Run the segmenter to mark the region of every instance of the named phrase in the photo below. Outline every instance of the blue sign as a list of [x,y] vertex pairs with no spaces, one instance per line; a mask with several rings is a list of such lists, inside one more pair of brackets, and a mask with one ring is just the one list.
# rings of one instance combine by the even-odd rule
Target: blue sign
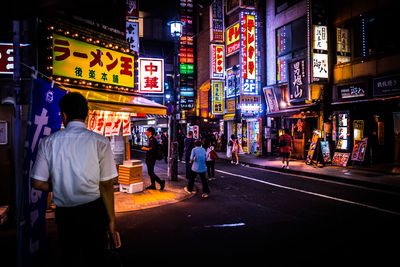
[[46,251],[45,216],[47,205],[47,192],[38,191],[30,186],[30,172],[36,159],[38,146],[42,138],[51,134],[57,131],[61,128],[62,122],[59,113],[58,103],[60,99],[66,92],[56,87],[52,88],[50,84],[40,79],[35,79],[32,90],[31,109],[29,120],[29,127],[27,139],[28,143],[27,160],[28,165],[26,168],[28,171],[26,178],[27,180],[25,188],[26,197],[29,201],[24,207],[26,221],[25,228],[23,232],[23,252],[29,259],[41,257]]

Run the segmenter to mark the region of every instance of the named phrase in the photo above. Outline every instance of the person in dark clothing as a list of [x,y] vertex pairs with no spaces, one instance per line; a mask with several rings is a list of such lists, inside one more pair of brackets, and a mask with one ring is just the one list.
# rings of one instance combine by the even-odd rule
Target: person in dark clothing
[[157,146],[158,145],[157,141],[154,136],[155,134],[155,130],[153,127],[149,127],[146,132],[146,136],[147,136],[149,140],[148,145],[147,147],[142,147],[142,150],[147,151],[146,154],[146,163],[148,171],[148,175],[150,176],[151,181],[151,185],[145,188],[148,189],[156,189],[156,185],[155,182],[158,182],[160,185],[160,190],[163,190],[165,186],[165,181],[160,179],[154,172],[154,168],[156,160]]
[[188,137],[184,139],[184,152],[186,168],[186,178],[189,179],[190,179],[192,174],[192,170],[191,169],[192,165],[190,162],[190,158],[191,152],[194,147],[194,143],[195,139],[193,137],[193,132],[189,130]]
[[166,130],[162,133],[161,138],[161,142],[163,150],[164,158],[165,163],[167,163],[168,153],[168,135]]
[[183,130],[179,129],[177,137],[178,144],[179,160],[182,161],[184,150],[184,142],[185,136],[182,131]]

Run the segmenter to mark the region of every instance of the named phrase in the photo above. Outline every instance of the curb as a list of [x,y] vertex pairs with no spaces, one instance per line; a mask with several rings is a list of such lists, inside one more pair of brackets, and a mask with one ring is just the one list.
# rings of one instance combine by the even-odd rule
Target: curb
[[[264,169],[271,170],[283,173],[302,175],[317,178],[339,182],[354,185],[367,187],[377,189],[389,191],[400,192],[400,187],[367,181],[352,179],[348,179],[332,175],[322,174],[304,171],[295,170],[291,169],[284,169],[276,167],[261,165],[244,161],[242,163],[252,167]],[[226,158],[219,158],[225,161],[230,162],[230,159]]]

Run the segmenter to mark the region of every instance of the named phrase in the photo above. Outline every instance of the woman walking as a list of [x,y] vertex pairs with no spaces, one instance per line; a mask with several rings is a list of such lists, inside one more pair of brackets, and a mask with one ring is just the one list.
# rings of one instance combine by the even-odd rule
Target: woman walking
[[201,142],[200,140],[196,140],[194,144],[195,146],[191,152],[190,161],[192,164],[192,171],[193,173],[189,179],[188,186],[183,189],[188,193],[192,193],[195,179],[198,173],[200,176],[202,184],[202,189],[203,191],[202,198],[207,198],[210,192],[206,178],[206,163],[205,165],[206,157],[206,153],[205,149],[201,146]]
[[239,164],[238,154],[239,148],[239,144],[237,138],[233,135],[231,136],[232,142],[232,159],[231,163],[237,165]]
[[211,155],[216,155],[215,150],[214,152],[214,147],[212,143],[206,143],[205,147],[206,151],[206,163],[208,178],[209,181],[215,180],[215,158]]

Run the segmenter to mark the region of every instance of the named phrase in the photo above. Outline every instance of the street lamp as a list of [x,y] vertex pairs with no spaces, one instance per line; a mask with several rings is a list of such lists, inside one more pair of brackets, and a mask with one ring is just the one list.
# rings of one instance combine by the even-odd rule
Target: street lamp
[[237,86],[237,76],[239,69],[235,64],[232,68],[232,70],[234,78],[234,90],[235,94],[234,111],[235,112],[234,114],[235,132],[235,138],[238,138],[237,133],[238,128],[237,117],[237,97],[238,93]]
[[179,42],[181,35],[182,37],[184,23],[181,21],[172,21],[167,24],[170,28],[170,33],[174,41],[174,79],[173,94],[173,98],[172,105],[173,103],[172,120],[172,128],[170,133],[170,137],[173,137],[173,142],[169,144],[171,149],[168,150],[171,151],[172,149],[172,155],[170,154],[168,158],[169,162],[168,165],[170,170],[169,174],[172,181],[177,181],[178,166],[177,161],[178,157],[177,128],[177,118],[176,120],[177,112],[177,105],[179,93],[179,81],[178,77],[179,71],[178,64],[179,64],[178,60],[179,54]]

